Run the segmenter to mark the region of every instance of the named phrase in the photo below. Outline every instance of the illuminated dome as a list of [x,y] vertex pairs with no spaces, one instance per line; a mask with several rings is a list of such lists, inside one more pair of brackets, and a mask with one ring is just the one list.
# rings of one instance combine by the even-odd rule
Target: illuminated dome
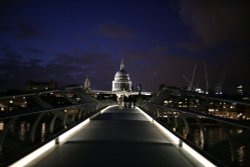
[[129,74],[125,71],[125,67],[123,61],[121,61],[119,72],[118,70],[115,75],[114,80],[112,83],[112,91],[132,91],[132,82],[130,80]]
[[123,69],[118,71],[117,71],[114,78],[115,81],[124,80],[130,80],[129,74]]

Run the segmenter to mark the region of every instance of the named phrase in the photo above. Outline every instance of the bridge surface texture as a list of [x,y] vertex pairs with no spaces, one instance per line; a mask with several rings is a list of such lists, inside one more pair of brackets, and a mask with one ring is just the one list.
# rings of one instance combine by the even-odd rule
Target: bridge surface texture
[[152,124],[136,109],[120,109],[117,107],[113,107],[91,120],[81,131],[72,137],[65,143],[61,146],[57,148],[45,158],[38,162],[35,166],[39,167],[60,166],[109,166],[107,167],[134,166],[138,167],[143,166],[161,167],[159,166],[184,167],[195,166],[192,162],[185,157],[183,153],[170,143],[166,136]]

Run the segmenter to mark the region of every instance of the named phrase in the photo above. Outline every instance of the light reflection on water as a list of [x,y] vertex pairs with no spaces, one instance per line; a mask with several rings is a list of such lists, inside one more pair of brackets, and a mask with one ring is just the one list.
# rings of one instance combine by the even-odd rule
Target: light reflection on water
[[[204,139],[206,144],[209,146],[211,146],[220,142],[226,139],[227,139],[227,135],[225,131],[221,128],[217,127],[206,127],[205,131],[206,133],[204,134],[206,134]],[[236,166],[245,167],[249,165],[250,158],[248,156],[248,150],[250,150],[249,145],[242,145],[244,146],[240,146],[236,151],[237,157],[236,156],[237,162],[238,162]],[[188,135],[188,139],[194,143],[196,145],[201,148],[202,148],[202,144],[201,142],[202,137],[202,133],[199,127],[194,127],[196,126],[192,127],[190,132]],[[232,129],[230,130],[232,134],[237,134],[242,133],[242,130],[240,129]]]
[[30,123],[23,121],[18,125],[20,125],[19,128],[18,135],[19,133],[19,138],[21,141],[25,141],[25,139],[26,139],[28,134],[30,130]]
[[203,134],[200,128],[196,128],[192,127],[192,129],[189,133],[188,136],[188,140],[192,141],[194,144],[202,149],[204,145],[203,138]]
[[225,132],[222,128],[214,127],[207,127],[206,130],[206,144],[210,145],[209,146],[217,143],[221,141],[226,139],[227,137],[226,133]]
[[0,121],[0,131],[3,131],[4,129],[4,122],[2,121]]
[[238,149],[237,150],[238,158],[239,166],[246,166],[246,156],[245,151],[246,153],[246,147],[244,146],[242,146]]
[[44,142],[45,141],[46,129],[46,124],[44,121],[41,126],[41,141]]
[[[30,123],[28,122],[23,121],[19,123],[18,136],[19,140],[24,141],[28,138],[28,136],[30,133]],[[40,138],[41,141],[44,142],[46,138],[45,139],[46,135],[46,124],[44,121],[42,124],[41,123],[39,127],[38,125],[38,129],[41,129],[39,138]]]

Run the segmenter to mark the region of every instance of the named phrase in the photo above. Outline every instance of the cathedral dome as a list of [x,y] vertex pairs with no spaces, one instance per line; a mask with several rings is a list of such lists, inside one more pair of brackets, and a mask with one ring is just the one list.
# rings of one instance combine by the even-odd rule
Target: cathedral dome
[[129,81],[130,79],[129,74],[123,69],[118,71],[117,71],[114,78],[115,81],[124,80],[122,81],[126,80]]
[[115,74],[114,79],[112,83],[112,91],[124,91],[122,90],[128,91],[132,91],[132,81],[131,83],[129,75],[125,70],[125,69],[123,61],[121,61],[120,68]]

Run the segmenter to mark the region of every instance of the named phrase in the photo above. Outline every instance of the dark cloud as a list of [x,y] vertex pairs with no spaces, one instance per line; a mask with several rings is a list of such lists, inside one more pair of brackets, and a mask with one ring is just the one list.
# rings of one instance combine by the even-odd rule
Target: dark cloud
[[[92,84],[93,87],[97,89],[110,89],[110,85],[113,78],[114,73],[116,69],[116,64],[112,58],[112,56],[106,53],[102,52],[80,52],[76,54],[60,54],[52,61],[56,62],[61,65],[66,65],[66,68],[62,69],[63,70],[68,72],[71,71],[71,75],[74,76],[77,83],[82,83],[84,79],[85,75],[88,75],[91,80]],[[72,66],[73,70],[73,72],[71,68]],[[68,68],[69,67],[69,69],[65,69]]]
[[[46,64],[41,59],[32,59],[24,60],[20,54],[9,49],[8,49],[0,59],[0,73],[1,87],[2,89],[11,88],[24,88],[26,80],[42,81],[57,80],[60,86],[71,84],[82,84],[86,75],[90,77],[93,90],[94,89],[98,89],[111,90],[111,83],[115,73],[119,68],[120,60],[112,59],[112,56],[106,53],[100,52],[78,52],[78,54],[69,53],[65,54],[58,54],[56,57]],[[182,77],[183,74],[190,79],[191,79],[193,67],[197,63],[197,74],[194,83],[200,87],[205,89],[205,83],[202,58],[196,58],[189,56],[183,56],[175,54],[171,54],[166,47],[157,46],[144,51],[132,50],[128,50],[121,53],[121,55],[124,59],[126,69],[129,73],[134,85],[137,83],[141,83],[144,90],[157,90],[160,84],[172,85],[180,87],[187,86],[186,82]],[[242,69],[248,69],[249,56],[244,49],[240,49],[233,52],[224,51],[207,60],[207,64],[209,83],[213,88],[220,80],[222,71],[227,70],[227,75],[223,84],[224,90],[233,92],[237,84],[244,84],[249,90],[249,79],[242,80],[242,78],[247,78],[250,74],[249,70],[242,71]]]
[[185,51],[192,52],[196,52],[201,51],[204,47],[201,43],[189,41],[184,41],[186,42],[181,42],[176,45],[177,48],[184,49]]
[[27,47],[23,49],[25,50],[25,52],[33,54],[41,54],[44,52],[42,50],[37,48],[31,47]]
[[213,46],[220,44],[224,42],[238,42],[249,41],[250,33],[249,28],[250,30],[250,24],[249,20],[250,16],[250,11],[249,9],[250,5],[249,1],[243,0],[235,1],[237,0],[219,0],[221,1],[215,0],[206,1],[186,0],[179,0],[179,11],[180,15],[183,20],[191,29],[194,34],[202,43],[204,45],[208,47]]
[[[112,59],[110,59],[111,56],[106,53],[84,53],[84,52],[77,54],[59,54],[53,59],[47,63],[40,59],[36,59],[32,58],[24,60],[20,53],[12,51],[10,47],[7,51],[3,51],[3,54],[0,59],[0,75],[1,89],[11,89],[16,88],[21,89],[25,88],[25,84],[27,80],[42,81],[57,80],[60,86],[71,84],[82,84],[86,75],[89,75],[95,84],[95,88],[109,88],[107,84],[111,79],[113,77],[113,73],[115,69],[113,65],[114,64]],[[111,78],[107,78],[104,76],[110,76]]]
[[23,1],[28,1],[26,0],[1,0],[0,3],[1,6],[10,5],[15,5],[25,2]]
[[[250,21],[249,23],[250,13],[249,9],[250,5],[250,2],[245,0],[222,0],[218,1],[214,0],[209,1],[179,0],[179,13],[182,19],[192,32],[189,39],[177,44],[176,47],[188,51],[186,54],[198,57],[207,59],[209,80],[211,87],[214,87],[221,79],[223,71],[227,71],[223,87],[226,92],[235,92],[235,87],[240,84],[244,85],[246,89],[250,90],[250,82],[248,78],[250,74],[248,68],[250,60],[249,56],[250,52],[249,48],[250,44]],[[197,77],[204,81],[204,77],[198,77],[204,75],[204,72],[197,75]],[[201,67],[200,68],[202,72],[202,63],[199,63]]]
[[41,59],[34,58],[32,58],[28,60],[28,64],[31,66],[41,66],[39,65],[43,62],[42,61]]
[[3,44],[0,49],[0,51],[7,51],[10,47],[11,45],[8,43],[4,44]]
[[1,80],[1,84],[2,88],[6,88],[4,87],[11,88],[16,88],[16,84],[19,83],[19,85],[22,81],[22,72],[23,68],[21,67],[25,67],[24,63],[21,61],[21,57],[15,52],[9,52],[9,51],[5,53],[5,56],[0,59],[0,65],[1,77],[0,75]]
[[[219,58],[218,60],[223,63],[226,70],[227,70],[227,74],[225,80],[225,86],[229,89],[235,88],[237,85],[242,84],[248,91],[249,94],[250,92],[250,82],[249,78],[250,74],[249,68],[250,56],[250,49],[246,50],[246,49],[242,47],[242,48],[226,50],[220,53]],[[214,74],[215,76],[216,74],[216,70]]]
[[29,23],[25,21],[20,21],[22,22],[18,22],[16,30],[17,31],[16,34],[16,38],[19,39],[30,39],[39,38],[43,36],[43,34],[39,31],[32,25]]
[[87,36],[83,35],[79,35],[81,36],[77,36],[77,40],[81,42],[86,41],[87,40]]
[[10,32],[14,29],[10,26],[5,26],[1,25],[0,28],[0,32]]
[[105,24],[100,24],[97,31],[98,31],[98,34],[104,37],[116,39],[130,39],[135,37],[135,31],[128,27],[123,25],[121,25],[114,23],[103,23]]
[[124,58],[126,67],[134,84],[137,83],[142,83],[144,90],[157,90],[159,85],[163,83],[167,85],[171,85],[179,87],[187,86],[187,82],[183,79],[182,75],[185,75],[190,81],[192,74],[194,65],[197,64],[197,70],[195,79],[194,84],[199,87],[205,89],[205,76],[203,63],[204,59],[206,61],[209,81],[210,87],[213,89],[218,83],[221,79],[223,71],[228,71],[223,84],[223,91],[228,92],[234,93],[237,85],[242,84],[244,85],[246,89],[250,90],[248,76],[250,76],[250,71],[246,69],[248,69],[250,58],[249,56],[250,52],[246,52],[245,48],[234,50],[221,51],[217,53],[213,56],[208,58],[201,56],[196,57],[188,55],[172,54],[167,48],[161,47],[154,48],[150,48],[147,50],[142,51],[134,50],[125,51],[122,55]]
[[86,52],[81,52],[83,53],[69,54],[59,54],[55,59],[55,61],[64,64],[73,64],[77,65],[84,64],[93,65],[101,63],[105,63],[110,60],[110,55],[106,53],[98,52],[90,52],[92,53]]
[[195,59],[190,57],[185,57],[176,55],[169,53],[168,48],[159,46],[157,47],[150,48],[147,50],[141,51],[135,50],[131,50],[127,51],[122,54],[125,60],[126,66],[127,64],[127,69],[130,74],[132,80],[134,84],[138,83],[142,84],[144,90],[157,90],[159,85],[163,83],[167,85],[185,86],[186,83],[182,80],[182,74],[189,71],[191,73],[193,65],[199,61]]

